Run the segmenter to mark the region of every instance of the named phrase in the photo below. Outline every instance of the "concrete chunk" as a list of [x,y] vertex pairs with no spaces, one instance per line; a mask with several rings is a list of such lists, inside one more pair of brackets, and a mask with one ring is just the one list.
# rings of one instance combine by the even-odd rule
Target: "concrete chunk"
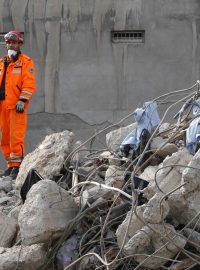
[[74,201],[73,197],[66,191],[58,186],[54,181],[48,180],[42,180],[32,186],[31,190],[29,192],[26,200],[20,211],[18,219],[22,238],[23,244],[29,245],[37,243],[43,243],[48,242],[50,238],[53,239],[59,237],[72,219],[75,217],[78,210],[78,208]]
[[43,246],[41,245],[33,245],[31,246],[21,246],[16,246],[11,248],[7,248],[2,251],[2,253],[0,250],[0,269],[3,270],[11,270],[16,269],[16,265],[18,270],[22,270],[27,269],[32,270],[41,269],[41,268],[45,261],[46,252]]
[[0,246],[3,247],[10,247],[15,236],[17,232],[17,224],[15,220],[11,218],[4,214],[5,213],[0,212]]
[[116,129],[106,134],[106,143],[109,150],[110,151],[118,152],[121,144],[125,137],[137,127],[137,123],[134,123],[125,127],[122,127],[118,129]]
[[16,189],[20,189],[24,182],[28,173],[32,168],[36,169],[43,178],[50,179],[54,176],[59,174],[64,162],[72,147],[72,142],[75,135],[71,132],[66,130],[59,133],[55,133],[47,136],[41,144],[31,153],[26,156],[22,162],[18,176],[16,180]]

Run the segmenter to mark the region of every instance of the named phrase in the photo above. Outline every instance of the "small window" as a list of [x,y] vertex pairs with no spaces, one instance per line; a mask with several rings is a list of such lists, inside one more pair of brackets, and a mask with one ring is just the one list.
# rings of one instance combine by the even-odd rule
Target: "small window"
[[111,39],[113,43],[129,43],[140,44],[144,43],[145,37],[145,31],[143,30],[134,30],[130,31],[111,31]]

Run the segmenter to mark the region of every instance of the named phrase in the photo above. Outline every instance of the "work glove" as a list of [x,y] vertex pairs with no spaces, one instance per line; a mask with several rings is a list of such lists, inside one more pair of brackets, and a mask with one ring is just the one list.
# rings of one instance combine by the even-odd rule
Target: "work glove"
[[24,102],[20,100],[16,103],[16,112],[19,113],[23,113],[24,112],[25,102]]

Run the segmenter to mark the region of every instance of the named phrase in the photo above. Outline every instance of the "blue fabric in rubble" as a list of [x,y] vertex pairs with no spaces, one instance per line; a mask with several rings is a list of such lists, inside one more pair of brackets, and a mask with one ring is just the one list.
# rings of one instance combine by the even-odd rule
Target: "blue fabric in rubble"
[[194,101],[193,110],[193,115],[197,117],[191,122],[189,126],[186,130],[186,147],[191,154],[195,154],[195,153],[197,149],[197,141],[200,140],[200,98]]
[[193,111],[193,115],[198,116],[196,115],[200,115],[200,98],[195,101],[194,102]]
[[200,116],[199,116],[192,121],[189,126],[186,130],[186,147],[191,154],[195,154],[197,147],[197,141],[200,140]]
[[121,144],[120,148],[122,152],[125,145],[129,144],[131,148],[136,150],[140,143],[140,136],[143,130],[146,129],[151,133],[155,127],[159,125],[160,121],[160,119],[159,115],[157,111],[157,104],[154,102],[150,101],[144,103],[143,108],[137,108],[133,113],[134,118],[137,123],[137,127],[130,133],[126,137]]

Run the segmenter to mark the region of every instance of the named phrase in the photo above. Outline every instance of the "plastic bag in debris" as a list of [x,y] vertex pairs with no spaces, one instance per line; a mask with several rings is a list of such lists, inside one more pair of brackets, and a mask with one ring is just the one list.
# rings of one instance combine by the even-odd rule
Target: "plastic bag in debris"
[[191,154],[195,154],[195,153],[197,150],[197,145],[200,140],[200,97],[199,99],[192,101],[192,110],[193,114],[196,118],[191,122],[189,126],[186,130],[186,147],[190,153]]
[[[57,268],[58,270],[62,270],[69,265],[75,260],[78,258],[78,245],[80,240],[78,236],[77,235],[73,235],[66,241],[63,244],[59,250],[56,256]],[[73,267],[69,269],[75,270],[76,268],[76,264],[73,269]]]
[[26,178],[22,186],[20,191],[20,195],[24,204],[25,201],[26,199],[26,196],[28,192],[32,186],[34,184],[43,179],[43,178],[35,169],[31,169],[28,173]]
[[197,144],[199,140],[200,142],[200,117],[196,118],[191,122],[189,126],[186,130],[186,147],[191,154],[195,154],[195,153],[197,149]]
[[200,98],[196,100],[195,100],[193,104],[194,104],[193,107],[193,115],[195,116],[200,115]]
[[133,113],[134,118],[137,123],[137,127],[129,134],[127,136],[123,141],[120,146],[120,150],[123,156],[124,149],[129,144],[131,148],[135,150],[139,147],[142,131],[146,130],[151,134],[154,128],[158,126],[160,122],[160,118],[157,111],[157,106],[156,102],[149,101],[144,103],[143,108],[137,108]]

